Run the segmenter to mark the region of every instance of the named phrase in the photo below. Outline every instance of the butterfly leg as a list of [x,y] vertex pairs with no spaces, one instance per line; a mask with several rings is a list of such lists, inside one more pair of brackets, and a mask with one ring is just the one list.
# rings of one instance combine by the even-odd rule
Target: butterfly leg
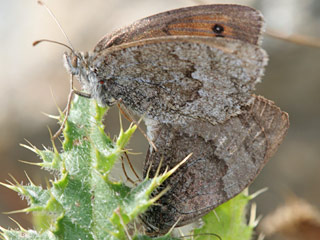
[[128,121],[132,122],[137,126],[139,130],[147,140],[151,146],[152,146],[155,151],[157,151],[157,149],[155,145],[152,141],[147,135],[144,130],[141,129],[139,125],[140,125],[141,119],[144,117],[142,116],[138,122],[136,121],[130,113],[128,109],[126,108],[124,104],[120,104],[122,103],[122,99],[121,99],[117,101],[117,105],[121,113]]
[[62,132],[68,117],[70,112],[71,102],[72,99],[74,94],[76,94],[83,97],[90,98],[91,98],[91,95],[87,93],[79,91],[80,90],[74,89],[73,84],[73,76],[75,76],[71,74],[70,83],[70,91],[69,93],[67,105],[64,111],[63,112],[65,115],[65,117],[60,127],[56,133],[52,136],[52,140],[56,139],[61,133]]

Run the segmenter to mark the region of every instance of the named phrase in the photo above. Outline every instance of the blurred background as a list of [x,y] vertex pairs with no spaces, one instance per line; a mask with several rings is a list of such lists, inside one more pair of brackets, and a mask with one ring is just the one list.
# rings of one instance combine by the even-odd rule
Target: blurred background
[[[39,162],[38,156],[18,145],[26,142],[25,138],[39,148],[51,145],[47,126],[54,132],[59,128],[56,122],[41,113],[57,114],[57,104],[61,109],[65,107],[69,90],[69,77],[62,64],[62,53],[67,50],[54,44],[44,43],[32,48],[33,41],[43,38],[66,42],[62,34],[53,20],[46,11],[33,0],[0,0],[0,50],[1,54],[0,67],[0,181],[4,183],[11,173],[20,182],[27,182],[25,171],[30,176],[33,182],[46,186],[46,179],[52,178],[46,172],[34,166],[27,165],[17,160]],[[250,188],[251,193],[267,186],[269,190],[256,198],[258,215],[265,216],[284,203],[287,196],[296,195],[320,209],[320,72],[320,49],[299,45],[265,36],[263,46],[270,58],[263,82],[257,85],[257,93],[275,102],[283,110],[289,113],[291,125],[287,136],[276,154],[270,161]],[[198,4],[190,0],[101,0],[81,1],[48,0],[47,3],[62,25],[77,50],[90,51],[102,36],[122,26],[129,24],[138,19],[163,11]],[[320,0],[269,0],[217,1],[207,0],[207,3],[233,3],[249,5],[258,9],[264,14],[268,27],[286,34],[302,34],[320,38]],[[0,186],[0,213],[26,208],[26,202],[21,200],[16,193]],[[141,173],[147,142],[138,131],[129,147],[142,155],[130,156],[136,170]],[[119,122],[118,109],[111,109],[106,119],[106,130],[112,138],[119,130],[116,126]],[[33,227],[29,215],[22,214],[10,215],[25,228]],[[4,227],[17,227],[6,215],[0,214],[0,225]],[[279,234],[265,239],[283,239]],[[123,178],[121,166],[118,166],[119,178]]]

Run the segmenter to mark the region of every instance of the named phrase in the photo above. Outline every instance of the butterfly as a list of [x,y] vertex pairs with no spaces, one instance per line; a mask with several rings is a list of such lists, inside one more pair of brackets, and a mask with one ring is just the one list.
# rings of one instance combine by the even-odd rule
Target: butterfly
[[156,205],[150,207],[142,218],[150,233],[164,233],[170,230],[173,225],[182,226],[192,222],[238,194],[251,184],[258,174],[275,152],[286,134],[289,126],[288,114],[282,111],[273,102],[262,97],[253,95],[254,101],[249,105],[243,107],[241,114],[230,118],[222,124],[213,125],[206,121],[190,121],[184,129],[179,125],[170,124],[148,123],[152,133],[151,139],[157,147],[157,152],[153,148],[149,148],[145,164],[144,175],[155,176],[158,166],[162,162],[161,172],[172,168],[185,158],[187,154],[192,153],[192,155],[183,166],[182,166],[152,194],[156,195],[169,186],[169,189],[164,196],[160,198]]
[[267,63],[267,55],[260,45],[264,22],[261,12],[245,6],[216,4],[188,7],[160,13],[137,21],[102,38],[92,52],[83,53],[74,51],[64,54],[65,65],[68,71],[82,83],[85,92],[103,106],[110,106],[120,101],[127,109],[140,116],[144,116],[148,135],[159,151],[150,148],[146,159],[144,176],[151,165],[150,176],[154,175],[162,158],[164,167],[172,167],[192,152],[192,158],[163,184],[157,192],[169,185],[171,189],[143,214],[141,218],[150,234],[166,233],[173,225],[182,226],[193,221],[239,193],[251,183],[283,140],[289,126],[288,115],[280,110],[274,103],[262,97],[253,95],[256,83],[260,81]]
[[144,118],[166,123],[182,123],[191,118],[207,120],[214,124],[223,122],[230,117],[240,113],[240,106],[248,103],[252,98],[251,94],[263,73],[267,60],[266,53],[259,45],[264,24],[261,14],[257,11],[248,7],[236,5],[203,5],[175,10],[162,13],[140,20],[101,39],[92,52],[83,53],[75,52],[65,53],[64,58],[66,67],[71,74],[76,75],[86,91],[101,105],[111,106],[121,100],[124,106],[139,115],[144,115]]

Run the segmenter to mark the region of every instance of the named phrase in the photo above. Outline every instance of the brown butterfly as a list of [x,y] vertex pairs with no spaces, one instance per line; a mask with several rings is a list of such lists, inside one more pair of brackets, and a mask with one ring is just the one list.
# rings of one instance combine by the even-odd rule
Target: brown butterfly
[[267,62],[266,53],[259,46],[264,23],[262,15],[252,8],[236,5],[203,5],[164,12],[138,21],[103,38],[96,46],[93,52],[85,53],[72,52],[64,54],[66,67],[72,75],[76,75],[86,91],[102,105],[112,105],[120,100],[130,110],[136,114],[144,116],[149,135],[159,151],[150,150],[146,160],[145,169],[152,165],[150,172],[151,176],[158,167],[160,159],[164,157],[163,166],[171,167],[192,152],[192,158],[171,177],[167,181],[163,187],[171,186],[170,190],[159,200],[158,204],[151,207],[142,217],[150,233],[156,234],[166,232],[177,222],[177,226],[182,226],[200,217],[217,206],[233,197],[250,184],[280,144],[288,128],[288,116],[271,102],[263,98],[252,95],[256,83],[260,80]]
[[182,123],[189,119],[205,119],[212,123],[223,122],[230,117],[240,113],[240,106],[249,103],[255,85],[262,75],[267,59],[265,52],[258,46],[261,38],[260,34],[264,24],[261,14],[257,11],[248,7],[235,5],[204,5],[179,9],[158,14],[138,21],[129,26],[104,37],[97,45],[93,52],[85,53],[72,52],[65,55],[65,64],[70,73],[77,76],[87,92],[102,105],[111,105],[120,100],[129,109],[145,118],[167,123]]
[[164,182],[155,194],[169,186],[168,192],[160,198],[156,205],[150,207],[141,218],[147,226],[150,233],[157,234],[167,232],[175,223],[177,227],[187,224],[204,215],[213,209],[241,192],[252,182],[274,153],[282,141],[289,126],[288,114],[282,111],[271,101],[259,96],[254,96],[254,102],[247,106],[242,107],[242,112],[237,116],[232,117],[222,124],[213,125],[206,121],[191,120],[184,128],[179,125],[168,124],[150,123],[151,139],[159,151],[150,148],[145,162],[144,176],[149,170],[149,176],[153,177],[161,161],[163,162],[161,170],[163,171],[167,168],[172,168],[176,165],[190,153],[194,153],[186,164],[178,169],[175,174]]

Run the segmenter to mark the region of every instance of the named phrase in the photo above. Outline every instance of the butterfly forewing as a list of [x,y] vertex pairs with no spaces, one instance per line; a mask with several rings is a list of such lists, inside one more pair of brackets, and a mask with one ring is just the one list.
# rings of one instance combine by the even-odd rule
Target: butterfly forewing
[[173,36],[180,35],[197,36],[220,37],[236,39],[256,45],[260,43],[261,33],[264,27],[264,21],[260,12],[247,6],[231,5],[224,5],[217,4],[213,5],[204,5],[177,9],[157,14],[137,21],[130,25],[105,36],[99,41],[94,50],[96,53],[112,46],[144,39],[153,38],[164,36]]

